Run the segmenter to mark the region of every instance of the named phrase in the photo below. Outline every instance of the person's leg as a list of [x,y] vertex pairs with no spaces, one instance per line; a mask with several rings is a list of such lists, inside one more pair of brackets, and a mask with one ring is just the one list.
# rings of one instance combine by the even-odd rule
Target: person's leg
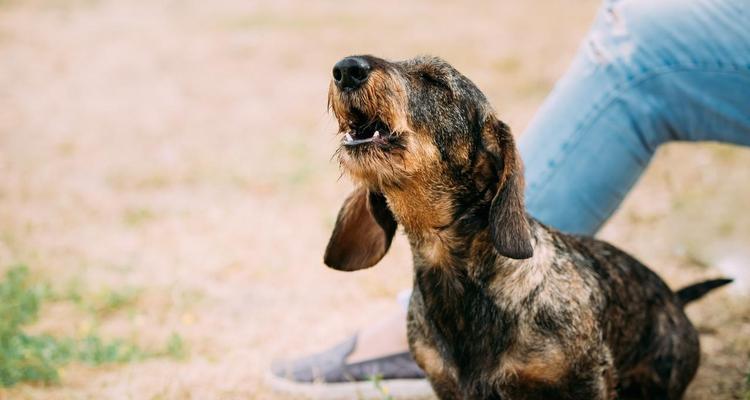
[[393,313],[367,327],[360,332],[358,338],[360,345],[355,347],[354,351],[348,356],[347,361],[354,363],[373,359],[387,355],[401,352],[408,351],[408,346],[406,324],[406,308],[400,307],[396,307]]
[[[746,0],[698,1],[670,0],[655,2],[645,0],[606,1],[572,65],[550,95],[520,140],[521,152],[526,166],[527,206],[532,214],[546,224],[573,233],[594,234],[617,207],[643,171],[658,145],[670,140],[713,140],[750,145],[750,30],[750,16],[742,3]],[[335,362],[340,366],[350,361],[349,357],[377,359],[394,351],[393,343],[403,343],[402,351],[406,351],[403,310],[398,310],[384,323],[377,323],[363,330],[357,343]],[[289,365],[302,368],[313,364],[292,360]]]
[[750,145],[750,28],[750,13],[744,0],[700,1],[666,0],[616,0],[607,1],[568,72],[557,84],[520,140],[520,150],[526,166],[526,203],[531,214],[546,224],[571,233],[593,235],[616,209],[644,170],[659,145],[672,140],[698,141],[707,140]]

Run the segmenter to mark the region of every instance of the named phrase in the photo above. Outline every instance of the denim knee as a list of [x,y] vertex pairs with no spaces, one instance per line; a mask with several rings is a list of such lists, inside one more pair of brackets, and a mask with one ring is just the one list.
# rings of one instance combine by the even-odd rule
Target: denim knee
[[743,0],[696,0],[692,1],[676,0],[611,0],[604,3],[587,41],[591,49],[592,61],[601,64],[611,64],[613,68],[621,68],[626,77],[632,79],[639,74],[658,71],[668,68],[685,67],[689,68],[730,66],[735,65],[747,66],[750,61],[750,33],[747,28],[750,20]]
[[750,141],[749,116],[742,108],[750,95],[750,30],[744,29],[739,1],[721,0],[704,1],[665,0],[653,3],[645,0],[611,0],[606,2],[572,64],[538,112],[520,141],[521,152],[526,164],[527,204],[531,213],[546,223],[571,232],[592,234],[616,207],[640,174],[659,144],[670,140],[717,140],[744,144]]

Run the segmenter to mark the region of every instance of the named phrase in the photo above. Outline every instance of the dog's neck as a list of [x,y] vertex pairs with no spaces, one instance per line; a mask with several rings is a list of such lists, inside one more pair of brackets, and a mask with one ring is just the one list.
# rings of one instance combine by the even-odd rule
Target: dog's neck
[[491,191],[486,195],[477,192],[473,202],[462,204],[460,208],[456,205],[452,194],[429,189],[425,189],[426,185],[406,183],[397,187],[381,189],[387,200],[389,207],[409,239],[415,258],[415,268],[434,268],[448,270],[470,268],[479,274],[488,266],[472,266],[466,264],[475,259],[476,254],[486,253],[484,259],[490,258],[497,260],[498,266],[515,261],[506,258],[497,253],[492,244],[488,221],[488,217],[491,201]]
[[397,188],[383,190],[389,206],[397,220],[404,228],[412,249],[415,269],[419,277],[419,270],[439,272],[449,278],[463,278],[476,282],[495,282],[494,287],[499,290],[494,295],[511,299],[523,298],[523,292],[531,290],[546,272],[545,263],[551,251],[549,241],[543,238],[549,235],[547,228],[529,216],[534,256],[528,259],[518,260],[505,257],[498,252],[493,244],[488,218],[493,190],[489,190],[487,197],[478,192],[474,201],[462,205],[461,211],[457,212],[451,196],[434,190],[427,190],[422,186],[401,185]]
[[424,190],[424,185],[407,182],[401,185],[388,188],[382,191],[388,202],[388,206],[409,237],[420,240],[432,236],[440,230],[453,222],[453,205],[449,195],[432,190]]
[[[488,356],[481,347],[469,345],[483,341],[497,353],[505,350],[524,300],[541,285],[550,270],[547,265],[551,253],[550,240],[545,240],[548,233],[545,227],[529,217],[532,234],[533,258],[521,260],[511,259],[500,254],[494,246],[489,224],[489,212],[495,187],[487,189],[487,195],[477,192],[473,200],[461,205],[459,212],[448,194],[442,195],[436,191],[416,190],[407,186],[402,186],[398,189],[384,191],[389,207],[409,238],[414,260],[415,290],[424,306],[424,318],[428,320],[450,352],[456,363],[469,365]],[[489,338],[481,335],[490,323],[496,325],[494,330],[505,334]],[[490,322],[481,316],[494,315]]]
[[[542,236],[547,234],[545,228],[532,219],[534,256],[528,259],[516,260],[503,256],[495,249],[487,220],[490,205],[488,201],[476,204],[465,214],[454,220],[445,228],[414,232],[406,231],[411,243],[414,261],[415,291],[423,307],[422,316],[432,328],[435,339],[447,350],[446,354],[454,365],[462,365],[466,374],[479,373],[480,365],[493,362],[499,354],[508,350],[525,300],[541,286],[550,272],[547,264],[551,253],[551,248]],[[488,336],[482,332],[501,332],[501,334]]]

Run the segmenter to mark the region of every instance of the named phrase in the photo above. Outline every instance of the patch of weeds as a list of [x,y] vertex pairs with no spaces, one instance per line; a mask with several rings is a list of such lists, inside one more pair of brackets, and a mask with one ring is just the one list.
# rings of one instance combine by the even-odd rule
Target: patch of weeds
[[393,396],[390,395],[387,386],[384,385],[382,381],[382,376],[378,374],[371,377],[370,379],[373,384],[380,394],[381,396],[381,400],[394,400]]
[[[27,267],[21,265],[11,267],[0,282],[0,386],[9,387],[21,382],[35,382],[47,384],[58,382],[60,378],[59,369],[72,362],[80,362],[92,366],[107,364],[133,362],[155,357],[169,357],[179,360],[187,358],[187,348],[182,338],[176,333],[172,334],[162,350],[144,350],[134,343],[118,339],[106,340],[94,333],[89,333],[81,338],[59,338],[49,335],[30,335],[24,331],[24,327],[36,321],[43,302],[55,299],[47,284],[31,282]],[[117,309],[132,299],[131,295],[114,294],[110,291],[99,304],[97,311]],[[77,289],[68,300],[83,299]]]
[[28,280],[28,270],[21,266],[12,268],[6,273],[5,278],[0,284],[0,386],[10,386],[20,381],[27,380],[47,382],[58,380],[57,371],[54,366],[57,360],[66,356],[68,352],[56,344],[52,338],[45,336],[38,337],[26,335],[21,331],[21,327],[36,320],[40,304],[40,291],[35,287],[29,287]]
[[59,378],[58,366],[67,362],[73,352],[69,341],[60,341],[50,336],[45,335],[37,336],[31,336],[19,332],[2,341],[0,347],[0,386],[9,387],[23,381],[50,383],[57,382]]
[[88,365],[93,366],[116,363],[125,363],[143,360],[151,355],[134,344],[117,339],[112,341],[107,341],[94,334],[89,334],[76,343],[75,359]]
[[82,307],[97,316],[102,317],[113,313],[124,308],[133,306],[137,301],[141,291],[133,288],[125,288],[120,290],[106,289],[95,293],[89,298],[85,299],[80,303]]
[[70,301],[83,310],[98,318],[105,317],[123,309],[132,307],[137,303],[138,299],[142,292],[140,289],[129,287],[120,289],[104,288],[92,293],[84,292],[82,283],[76,280],[69,283],[66,288],[61,294],[48,289],[49,293],[48,299],[54,301]]
[[167,342],[163,355],[171,358],[177,360],[185,360],[188,355],[188,349],[186,344],[182,337],[178,333],[174,332],[170,336]]

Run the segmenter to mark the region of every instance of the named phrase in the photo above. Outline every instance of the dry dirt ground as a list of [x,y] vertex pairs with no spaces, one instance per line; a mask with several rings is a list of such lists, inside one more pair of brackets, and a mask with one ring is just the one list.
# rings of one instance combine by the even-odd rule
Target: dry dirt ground
[[[36,278],[50,280],[54,286],[79,285],[94,290],[132,290],[139,294],[127,311],[116,311],[97,321],[99,332],[109,338],[127,337],[145,346],[161,343],[173,332],[181,334],[191,351],[184,362],[167,358],[95,368],[76,364],[64,368],[61,384],[50,386],[21,385],[0,391],[1,399],[280,399],[262,381],[271,358],[321,349],[391,309],[397,292],[410,284],[410,255],[402,237],[378,268],[351,274],[328,271],[320,259],[339,204],[351,187],[330,159],[335,146],[333,118],[326,112],[325,94],[332,64],[344,55],[367,52],[395,59],[421,54],[441,55],[470,77],[486,92],[502,116],[519,135],[571,58],[599,2],[554,0],[453,2],[341,1],[130,0],[126,1],[72,0],[0,1],[0,271],[17,261],[28,264]],[[750,183],[750,150],[705,144],[665,146],[625,204],[599,235],[629,251],[654,268],[674,287],[734,269],[734,275],[747,277],[750,267]],[[743,399],[750,356],[750,311],[747,286],[736,285],[689,307],[690,315],[703,334],[703,363],[687,399]],[[71,336],[87,329],[87,317],[73,308],[53,305],[44,309],[35,331]]]

